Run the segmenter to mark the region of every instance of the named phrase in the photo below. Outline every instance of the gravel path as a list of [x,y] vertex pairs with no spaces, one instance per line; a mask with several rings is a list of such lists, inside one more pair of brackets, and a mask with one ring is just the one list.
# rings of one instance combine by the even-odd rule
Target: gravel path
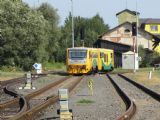
[[[73,110],[73,116],[74,120],[114,120],[125,111],[125,105],[119,96],[110,82],[105,75],[100,76],[98,75],[96,76],[90,76],[86,79],[81,81],[81,82],[78,86],[74,92],[70,97],[69,102],[69,108]],[[56,114],[56,110],[60,108],[59,107],[58,103],[54,105],[45,110],[45,112],[43,112],[43,117],[41,117],[41,120],[47,118],[51,119],[49,120],[55,119],[59,116]],[[89,79],[93,79],[94,87],[94,92],[93,96],[90,95],[87,83]],[[93,101],[93,103],[83,104],[77,102],[82,100],[84,99]]]
[[133,119],[134,120],[160,120],[160,113],[159,115],[160,109],[160,102],[157,101],[151,97],[134,86],[130,83],[124,80],[120,77],[116,75],[111,75],[111,76],[115,81],[124,91],[130,98],[135,100],[135,103],[137,107],[137,111]]

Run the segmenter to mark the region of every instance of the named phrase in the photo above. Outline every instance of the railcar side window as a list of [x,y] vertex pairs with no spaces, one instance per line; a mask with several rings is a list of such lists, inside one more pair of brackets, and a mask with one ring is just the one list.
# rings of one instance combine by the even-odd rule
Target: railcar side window
[[104,62],[108,62],[108,54],[104,54]]
[[101,52],[100,54],[100,58],[103,58],[104,57],[104,53]]
[[106,62],[106,54],[104,54],[104,62]]
[[113,53],[111,53],[111,58],[113,58]]
[[91,59],[92,58],[92,54],[90,50],[89,52],[89,58]]
[[97,53],[93,53],[92,56],[92,58],[98,58],[98,54]]

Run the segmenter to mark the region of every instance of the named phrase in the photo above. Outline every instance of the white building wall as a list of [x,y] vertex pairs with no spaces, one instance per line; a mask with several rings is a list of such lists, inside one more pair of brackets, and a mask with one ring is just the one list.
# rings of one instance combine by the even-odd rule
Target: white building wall
[[[133,46],[133,38],[132,33],[131,29],[132,31],[131,25],[127,24],[125,25],[120,27],[109,33],[103,35],[102,38],[104,40],[112,41],[113,42],[120,43],[128,45]],[[153,41],[152,43],[151,39],[152,39],[150,35],[147,34],[140,31],[139,30],[138,41],[138,45],[142,45],[144,48],[148,48],[148,49],[152,50]],[[125,32],[126,29],[130,30],[130,32],[126,33]]]

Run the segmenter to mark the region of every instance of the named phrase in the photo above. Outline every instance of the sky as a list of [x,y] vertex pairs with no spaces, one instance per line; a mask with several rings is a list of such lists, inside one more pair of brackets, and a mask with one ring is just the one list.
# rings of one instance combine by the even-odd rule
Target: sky
[[[97,13],[103,18],[104,22],[110,26],[110,28],[112,28],[118,25],[118,21],[115,14],[127,8],[128,9],[135,11],[137,10],[140,14],[140,18],[160,18],[159,8],[160,2],[160,0],[72,0],[73,2],[73,12],[74,16],[79,16],[87,18],[90,18],[96,15]],[[59,24],[62,25],[64,24],[64,21],[71,11],[71,0],[22,0],[27,3],[32,7],[36,7],[40,5],[41,3],[46,2],[53,6],[56,10],[57,8],[58,15],[60,16],[60,20]],[[136,4],[137,2],[137,6]]]

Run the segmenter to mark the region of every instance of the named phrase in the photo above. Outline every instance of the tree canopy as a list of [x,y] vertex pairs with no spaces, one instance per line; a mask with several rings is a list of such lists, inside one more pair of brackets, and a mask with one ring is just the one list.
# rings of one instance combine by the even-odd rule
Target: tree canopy
[[[32,8],[25,3],[20,0],[4,0],[0,2],[0,27],[1,31],[0,42],[0,67],[5,66],[14,66],[19,67],[25,70],[30,70],[35,62],[41,62],[41,63],[50,61],[54,61],[65,62],[66,47],[67,48],[72,46],[71,26],[72,24],[71,14],[67,17],[63,26],[59,26],[59,16],[56,9],[52,6],[46,3],[44,3],[37,8]],[[105,32],[109,29],[109,26],[105,24],[102,18],[98,14],[90,18],[84,18],[79,16],[74,18],[74,30],[75,34],[74,36],[75,42],[75,46],[82,46],[82,35],[83,33],[84,45],[87,47],[92,47],[94,42],[97,40],[98,36]]]

